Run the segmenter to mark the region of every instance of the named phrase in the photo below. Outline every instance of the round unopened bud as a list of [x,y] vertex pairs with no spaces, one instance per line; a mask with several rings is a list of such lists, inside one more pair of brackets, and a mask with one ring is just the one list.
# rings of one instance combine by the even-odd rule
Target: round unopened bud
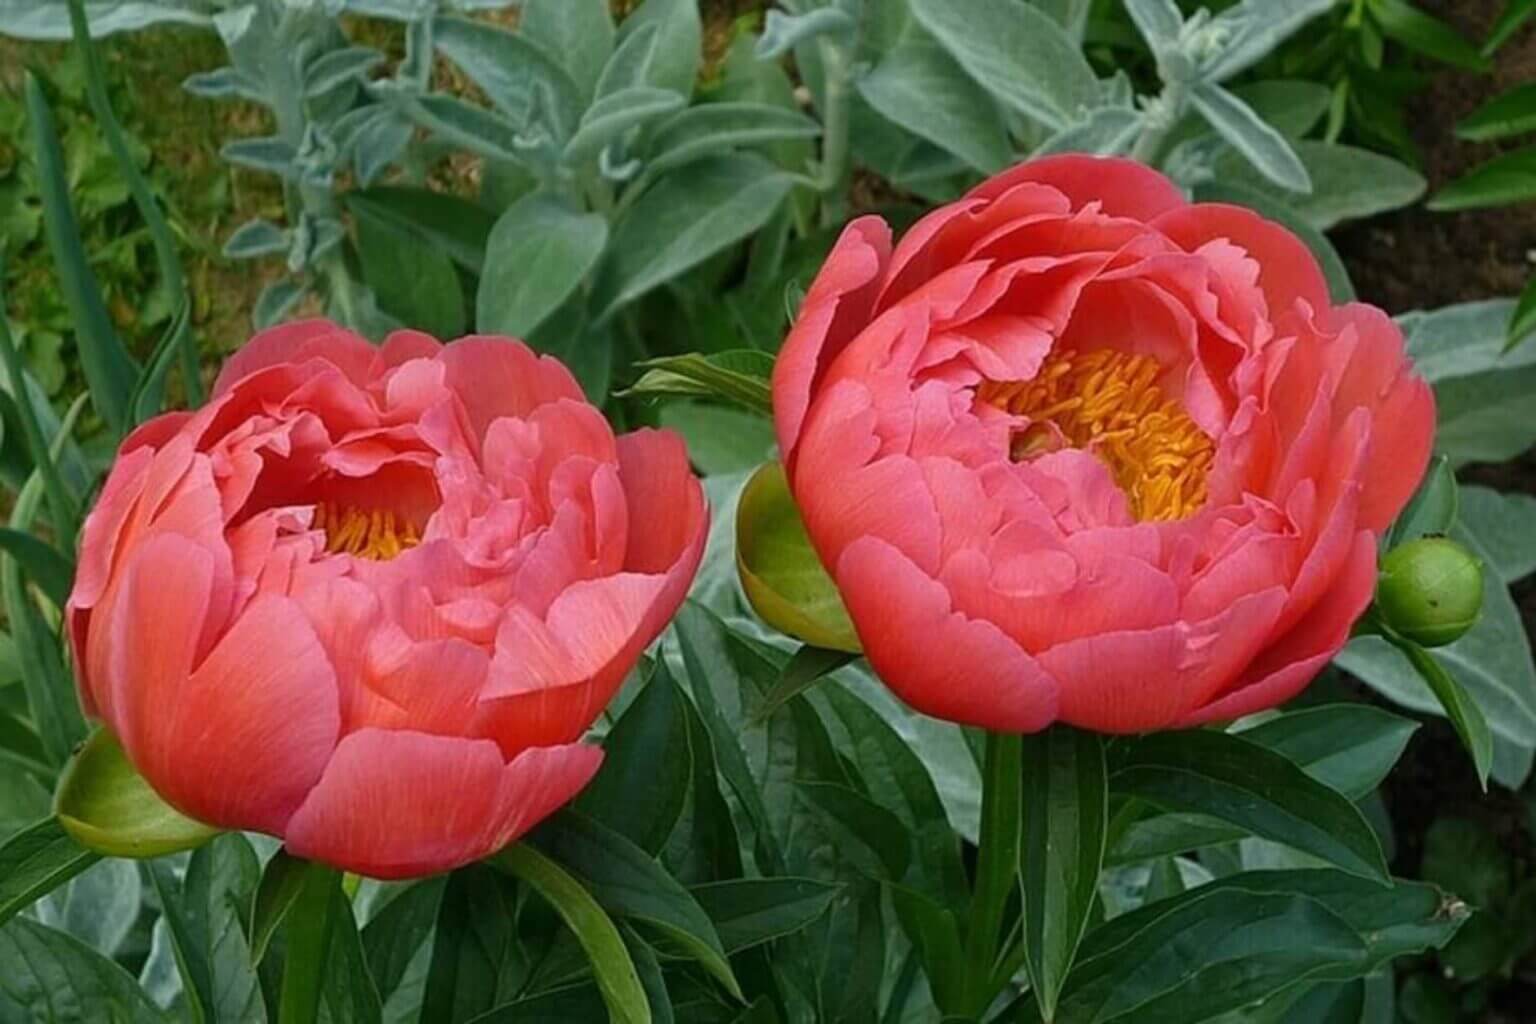
[[1398,545],[1383,558],[1376,596],[1377,607],[1388,625],[1399,634],[1426,647],[1442,646],[1458,639],[1472,627],[1478,618],[1483,599],[1483,567],[1478,557],[1459,544],[1445,537],[1426,537]]

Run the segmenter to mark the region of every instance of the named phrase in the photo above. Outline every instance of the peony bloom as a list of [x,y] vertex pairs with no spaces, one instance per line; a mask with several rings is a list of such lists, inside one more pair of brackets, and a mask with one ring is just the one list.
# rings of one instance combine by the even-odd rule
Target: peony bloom
[[677,436],[642,430],[617,438],[562,365],[506,338],[469,337],[445,346],[420,332],[396,331],[380,349],[324,320],[276,327],[255,337],[226,364],[204,409],[157,417],[126,439],[86,527],[67,617],[83,704],[115,732],[133,764],[171,805],[208,824],[280,835],[294,854],[381,878],[418,875],[456,867],[506,845],[577,793],[598,768],[602,751],[577,742],[683,599],[700,560],[707,522],[704,500]]
[[850,224],[812,287],[774,370],[773,397],[781,455],[812,544],[838,586],[870,663],[895,692],[923,713],[998,730],[1035,731],[1056,720],[1107,733],[1184,727],[1267,709],[1297,694],[1340,648],[1373,594],[1378,538],[1410,496],[1425,469],[1435,424],[1432,394],[1406,361],[1400,331],[1375,307],[1332,304],[1317,261],[1288,231],[1238,207],[1189,204],[1166,178],[1131,161],[1065,156],[1020,165],[919,221],[892,251],[890,230],[876,217]]

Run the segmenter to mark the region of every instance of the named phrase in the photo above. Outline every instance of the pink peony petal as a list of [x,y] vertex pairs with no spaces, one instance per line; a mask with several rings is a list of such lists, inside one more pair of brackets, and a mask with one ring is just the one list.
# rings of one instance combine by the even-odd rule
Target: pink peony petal
[[375,878],[400,879],[453,870],[502,849],[576,795],[595,773],[603,758],[600,749],[576,744],[527,750],[507,764],[494,742],[429,736],[420,732],[365,729],[343,738],[313,791],[290,820],[284,836],[290,852]]

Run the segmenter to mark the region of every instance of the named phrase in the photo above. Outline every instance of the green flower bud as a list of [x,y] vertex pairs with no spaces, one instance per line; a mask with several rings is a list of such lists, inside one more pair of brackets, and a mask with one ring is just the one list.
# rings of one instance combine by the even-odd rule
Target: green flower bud
[[1442,646],[1458,639],[1474,625],[1481,609],[1483,594],[1483,568],[1479,559],[1460,544],[1443,537],[1425,537],[1396,546],[1383,558],[1376,596],[1377,608],[1387,624],[1401,635],[1426,647]]

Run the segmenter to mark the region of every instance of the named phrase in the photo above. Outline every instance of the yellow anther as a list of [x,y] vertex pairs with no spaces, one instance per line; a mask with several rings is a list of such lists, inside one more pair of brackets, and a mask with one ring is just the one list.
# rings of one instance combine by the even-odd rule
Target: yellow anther
[[379,508],[365,509],[354,506],[339,506],[329,502],[316,504],[313,526],[326,534],[326,551],[374,560],[388,560],[419,544],[420,535],[415,524],[391,510]]
[[1156,382],[1163,369],[1154,357],[1102,349],[1086,353],[1054,352],[1030,381],[985,381],[977,390],[979,400],[1031,421],[1014,436],[1010,454],[1017,462],[1032,459],[1051,450],[1051,433],[1046,424],[1053,424],[1069,446],[1090,450],[1108,466],[1139,521],[1181,520],[1197,511],[1207,499],[1207,477],[1214,460],[1214,444],[1175,400],[1164,397]]

